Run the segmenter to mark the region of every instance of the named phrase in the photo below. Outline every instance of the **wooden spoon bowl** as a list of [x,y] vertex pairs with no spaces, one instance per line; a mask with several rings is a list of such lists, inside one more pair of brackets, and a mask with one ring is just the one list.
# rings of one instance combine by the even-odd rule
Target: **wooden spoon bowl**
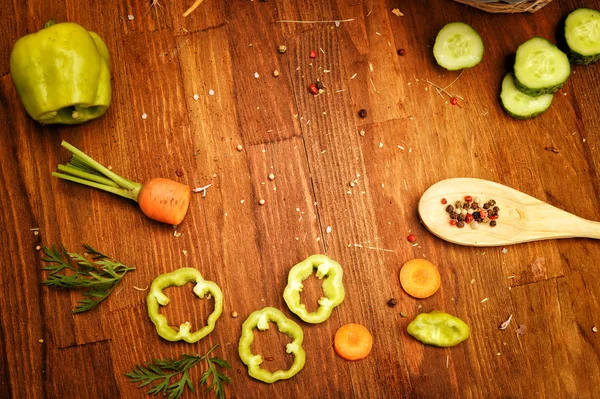
[[[600,223],[584,219],[562,210],[521,192],[501,184],[486,180],[470,178],[453,178],[438,182],[425,191],[420,200],[418,210],[423,223],[433,234],[442,239],[457,244],[471,246],[502,246],[539,240],[578,237],[600,239]],[[486,223],[480,223],[476,230],[466,223],[463,229],[450,224],[450,217],[441,201],[445,198],[448,204],[454,205],[457,200],[463,201],[466,195],[480,198],[485,203],[493,198],[500,209],[496,227],[492,227]]]

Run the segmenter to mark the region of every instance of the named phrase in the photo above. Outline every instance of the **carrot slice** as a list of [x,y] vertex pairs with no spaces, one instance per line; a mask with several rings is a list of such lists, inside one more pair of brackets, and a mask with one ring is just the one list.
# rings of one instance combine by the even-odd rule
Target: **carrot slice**
[[373,339],[371,334],[367,328],[360,324],[350,323],[339,328],[335,334],[334,343],[334,347],[337,354],[341,357],[347,360],[359,360],[365,358],[370,352],[372,347]]
[[402,266],[399,276],[400,282],[403,289],[410,295],[416,298],[426,298],[432,296],[439,289],[441,282],[440,274],[436,266],[430,262],[424,259],[413,259]]

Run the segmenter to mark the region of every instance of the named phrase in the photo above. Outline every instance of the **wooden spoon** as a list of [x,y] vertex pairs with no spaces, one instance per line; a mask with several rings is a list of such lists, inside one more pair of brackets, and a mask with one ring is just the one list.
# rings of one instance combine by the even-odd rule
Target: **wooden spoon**
[[[546,239],[581,237],[600,239],[600,223],[584,219],[557,208],[528,195],[506,186],[490,181],[471,178],[454,178],[438,182],[425,191],[420,200],[418,210],[423,223],[436,236],[452,243],[470,246],[501,246]],[[449,224],[450,217],[446,210],[446,206],[441,203],[442,198],[446,199],[448,204],[453,205],[458,200],[464,201],[466,195],[480,198],[483,203],[493,199],[500,209],[496,227],[492,227],[488,224],[481,222],[475,230],[468,223],[462,229]]]

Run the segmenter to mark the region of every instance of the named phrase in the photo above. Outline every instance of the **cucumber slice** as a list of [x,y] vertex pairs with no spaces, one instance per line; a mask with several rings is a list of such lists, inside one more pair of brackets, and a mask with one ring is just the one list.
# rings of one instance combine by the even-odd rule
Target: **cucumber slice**
[[454,22],[446,25],[440,30],[436,38],[433,50],[434,56],[438,64],[448,70],[458,70],[473,67],[479,63],[482,59],[484,51],[484,45],[482,40],[478,33],[470,26],[461,22]]
[[600,12],[592,9],[584,8],[579,8],[570,13],[567,17],[565,23],[565,37],[569,52],[571,62],[578,64],[588,65],[597,61],[600,59]]
[[559,90],[571,74],[569,58],[553,44],[547,40],[536,36],[520,45],[517,49],[514,70],[515,85],[517,89],[531,96],[538,96],[544,94],[552,94]]
[[500,97],[503,108],[510,116],[516,119],[530,119],[543,113],[551,106],[554,96],[551,94],[546,94],[535,97],[530,96],[520,91],[515,87],[513,77],[511,73],[509,73],[503,78]]

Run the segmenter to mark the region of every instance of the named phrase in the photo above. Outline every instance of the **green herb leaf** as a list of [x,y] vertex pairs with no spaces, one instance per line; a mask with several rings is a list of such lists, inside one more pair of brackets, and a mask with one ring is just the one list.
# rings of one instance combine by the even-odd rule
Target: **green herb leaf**
[[[125,374],[131,382],[140,382],[139,388],[155,384],[146,393],[150,395],[161,393],[171,399],[178,399],[184,392],[186,387],[193,393],[195,393],[195,386],[189,374],[189,370],[204,360],[207,362],[208,368],[204,373],[200,381],[200,385],[207,385],[211,382],[205,391],[208,392],[214,388],[216,398],[225,399],[225,388],[224,384],[230,383],[230,378],[217,369],[222,368],[232,369],[228,362],[217,357],[210,357],[210,355],[219,344],[215,344],[205,355],[191,355],[183,354],[180,359],[176,360],[172,359],[154,359],[150,362],[143,365],[136,365],[131,372]],[[178,376],[178,380],[172,382],[170,381]]]
[[64,246],[58,248],[54,245],[43,248],[45,256],[41,259],[47,264],[41,268],[49,272],[48,279],[42,282],[49,287],[73,289],[84,289],[83,298],[78,303],[72,313],[81,313],[93,309],[110,295],[126,273],[137,268],[129,267],[97,251],[88,244],[83,244],[87,252],[83,254],[67,252]]

